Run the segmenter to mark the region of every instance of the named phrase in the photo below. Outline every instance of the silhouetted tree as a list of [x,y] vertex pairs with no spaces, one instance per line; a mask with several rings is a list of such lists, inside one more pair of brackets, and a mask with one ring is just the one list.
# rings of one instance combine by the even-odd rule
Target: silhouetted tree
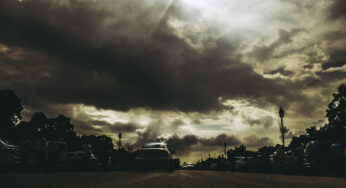
[[46,129],[47,133],[45,133],[49,136],[51,136],[51,138],[56,140],[61,139],[69,143],[71,143],[76,136],[75,130],[74,129],[74,125],[71,123],[70,118],[67,117],[63,115],[59,115],[59,116],[55,118],[49,119],[49,123],[47,125]]
[[322,129],[325,132],[327,139],[338,140],[343,140],[345,143],[346,135],[346,85],[344,84],[338,88],[338,92],[334,94],[333,93],[333,98],[332,102],[328,105],[328,109],[326,111],[326,116],[328,119],[329,124],[328,124],[326,128]]
[[333,94],[334,98],[330,104],[329,103],[328,108],[326,111],[327,112],[326,116],[328,119],[330,125],[335,126],[346,126],[346,85],[344,84],[339,87],[337,93]]
[[293,150],[297,148],[302,146],[302,144],[304,145],[306,143],[311,140],[311,138],[304,134],[302,135],[301,135],[298,137],[293,137],[290,144],[289,143],[289,148]]
[[247,155],[246,150],[246,148],[243,144],[238,147],[236,147],[233,154],[236,156],[246,156]]
[[74,127],[69,118],[62,115],[57,116],[59,117],[53,118],[47,118],[45,114],[41,112],[36,112],[32,117],[29,122],[22,122],[18,125],[17,130],[17,134],[22,138],[32,139],[35,137],[43,137],[50,141],[65,141],[68,145],[70,150],[74,150],[80,146],[78,142],[77,136],[75,132]]
[[15,138],[14,131],[14,125],[16,125],[22,119],[21,114],[21,112],[23,109],[21,102],[21,101],[15,94],[12,90],[0,90],[0,137],[2,137],[11,140]]
[[316,126],[312,126],[312,127],[306,129],[306,132],[308,136],[310,139],[311,140],[320,140],[321,138],[321,131],[317,130]]
[[276,150],[274,146],[265,146],[258,149],[259,154],[268,156],[273,154],[275,151]]
[[90,135],[89,136],[83,135],[80,139],[81,143],[84,144],[88,144],[92,145],[93,150],[97,158],[103,165],[107,165],[108,164],[108,160],[111,155],[114,146],[110,137],[104,135],[100,136]]
[[36,112],[32,117],[30,121],[26,123],[20,124],[21,129],[24,129],[27,138],[31,139],[40,132],[40,136],[46,137],[48,139],[52,139],[48,136],[50,135],[46,135],[46,130],[49,126],[48,125],[49,120],[45,115],[44,113],[40,112]]

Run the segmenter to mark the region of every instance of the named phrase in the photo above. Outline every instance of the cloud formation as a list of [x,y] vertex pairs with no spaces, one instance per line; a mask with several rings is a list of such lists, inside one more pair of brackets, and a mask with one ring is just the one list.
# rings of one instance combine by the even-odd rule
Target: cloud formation
[[[171,26],[169,21],[173,19],[188,19],[181,11],[181,3],[174,3],[167,11],[151,35],[141,35],[136,29],[140,24],[146,32],[152,24],[153,20],[150,16],[137,20],[139,14],[146,10],[144,5],[128,6],[128,3],[121,3],[116,10],[108,10],[105,5],[99,4],[94,1],[70,1],[66,4],[62,4],[56,1],[28,0],[23,2],[13,1],[7,1],[1,2],[1,21],[5,29],[0,31],[1,38],[0,42],[12,51],[2,55],[6,58],[16,61],[8,55],[13,51],[18,51],[29,57],[24,60],[28,65],[38,67],[49,65],[38,74],[32,71],[30,83],[8,74],[5,76],[12,81],[11,85],[7,82],[8,87],[14,87],[22,93],[27,90],[31,94],[22,94],[26,98],[38,98],[35,102],[48,103],[61,103],[66,104],[81,103],[98,107],[119,110],[127,110],[137,107],[144,107],[159,110],[172,110],[205,112],[224,108],[217,98],[242,98],[246,97],[257,98],[264,98],[274,104],[282,103],[281,96],[291,99],[295,99],[294,94],[284,86],[288,84],[285,80],[277,81],[265,78],[254,71],[252,67],[241,60],[236,52],[239,48],[240,43],[234,43],[232,39],[222,36],[209,39],[216,45],[211,48],[205,48],[202,54],[190,45],[187,41],[176,35],[177,29]],[[285,31],[279,30],[279,39],[268,48],[274,48],[291,41],[291,36],[300,30]],[[26,65],[18,61],[17,76],[31,74]],[[258,58],[264,60],[263,56],[267,53],[258,51]],[[194,33],[189,33],[197,38],[204,37]],[[127,8],[128,16],[122,15]],[[37,54],[33,58],[29,55],[33,53]]]
[[273,144],[273,142],[271,138],[267,137],[260,137],[256,135],[251,135],[245,138],[245,146],[252,148],[260,147],[265,146],[272,146]]
[[249,117],[245,116],[242,117],[245,119],[246,123],[252,126],[257,125],[263,125],[263,127],[267,129],[268,128],[272,126],[273,124],[273,118],[270,116],[266,116],[262,118],[257,119],[253,119]]
[[345,1],[341,0],[337,0],[333,1],[331,6],[330,7],[330,19],[338,19],[342,18],[345,19],[346,13],[346,5]]
[[[213,1],[209,0],[196,2],[179,0],[172,1],[152,0],[143,1],[131,0],[122,1],[68,0],[8,0],[0,2],[0,87],[13,89],[22,100],[26,110],[23,115],[29,117],[34,111],[42,111],[50,115],[63,113],[72,116],[77,132],[88,134],[116,134],[124,131],[133,145],[139,146],[146,142],[164,138],[184,153],[197,146],[212,147],[226,142],[233,146],[244,143],[251,147],[271,144],[278,141],[274,118],[278,106],[283,106],[287,113],[285,125],[295,133],[324,116],[325,108],[337,86],[346,81],[346,63],[345,1],[341,0],[289,0],[269,0],[264,3],[260,0],[231,1],[227,0]],[[121,118],[114,113],[132,113],[134,109],[143,109],[137,114]],[[70,110],[82,105],[92,107],[75,111]],[[237,100],[239,105],[228,104]],[[146,118],[138,118],[142,114],[146,114]],[[265,134],[258,137],[257,132]]]
[[186,135],[181,138],[176,134],[174,134],[174,135],[168,138],[166,142],[168,147],[173,151],[177,152],[177,155],[182,155],[190,153],[191,149],[191,146],[196,145],[198,142],[198,137],[194,135]]

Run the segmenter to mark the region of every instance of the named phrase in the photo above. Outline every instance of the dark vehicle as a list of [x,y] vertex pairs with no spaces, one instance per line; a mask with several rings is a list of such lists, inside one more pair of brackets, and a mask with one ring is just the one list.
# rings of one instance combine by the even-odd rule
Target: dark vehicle
[[17,146],[9,144],[8,143],[6,140],[2,139],[0,139],[0,168],[7,167],[12,167],[18,165],[20,161],[20,157],[19,146]]
[[137,153],[135,160],[136,170],[140,171],[141,170],[158,169],[170,171],[173,171],[174,167],[174,163],[173,161],[172,154],[167,147],[166,143],[160,142],[151,142],[153,143],[148,143],[143,146],[142,147]]

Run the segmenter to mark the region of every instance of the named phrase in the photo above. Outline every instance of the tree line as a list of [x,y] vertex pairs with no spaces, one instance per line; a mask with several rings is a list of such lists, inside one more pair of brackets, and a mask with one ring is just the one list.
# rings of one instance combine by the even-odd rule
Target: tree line
[[21,146],[27,140],[33,140],[36,138],[44,138],[50,141],[61,141],[66,142],[66,146],[68,147],[68,151],[76,151],[82,149],[83,144],[91,144],[93,151],[101,163],[107,163],[108,158],[112,154],[114,146],[111,138],[105,135],[78,135],[75,131],[74,126],[71,122],[71,119],[63,115],[59,115],[53,118],[48,118],[43,112],[35,112],[29,121],[24,121],[21,114],[23,107],[20,99],[12,90],[6,89],[8,90],[0,90],[0,99],[1,103],[0,108],[0,138],[4,138],[12,144],[15,144]]
[[346,175],[346,162],[345,157],[346,147],[346,85],[344,84],[338,87],[337,93],[333,93],[333,99],[326,110],[326,117],[329,121],[321,127],[314,126],[307,128],[304,133],[298,136],[294,136],[288,146],[284,148],[279,143],[275,146],[264,146],[255,151],[246,150],[246,146],[242,145],[229,150],[226,153],[215,158],[210,157],[204,160],[202,159],[195,164],[195,169],[230,170],[237,170],[250,172],[281,173],[328,175]]

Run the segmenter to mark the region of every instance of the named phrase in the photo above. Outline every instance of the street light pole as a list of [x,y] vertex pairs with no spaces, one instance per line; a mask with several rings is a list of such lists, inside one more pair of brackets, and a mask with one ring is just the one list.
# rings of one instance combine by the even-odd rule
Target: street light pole
[[285,147],[284,134],[284,127],[283,123],[284,111],[282,107],[280,107],[279,114],[281,120],[281,124],[279,125],[280,127],[281,134],[282,138],[282,142],[283,148]]
[[122,146],[121,137],[122,139],[122,133],[119,133],[118,135],[119,141],[118,146],[120,150]]
[[227,149],[227,143],[224,143],[224,154],[226,159],[227,157],[227,152],[226,147]]

